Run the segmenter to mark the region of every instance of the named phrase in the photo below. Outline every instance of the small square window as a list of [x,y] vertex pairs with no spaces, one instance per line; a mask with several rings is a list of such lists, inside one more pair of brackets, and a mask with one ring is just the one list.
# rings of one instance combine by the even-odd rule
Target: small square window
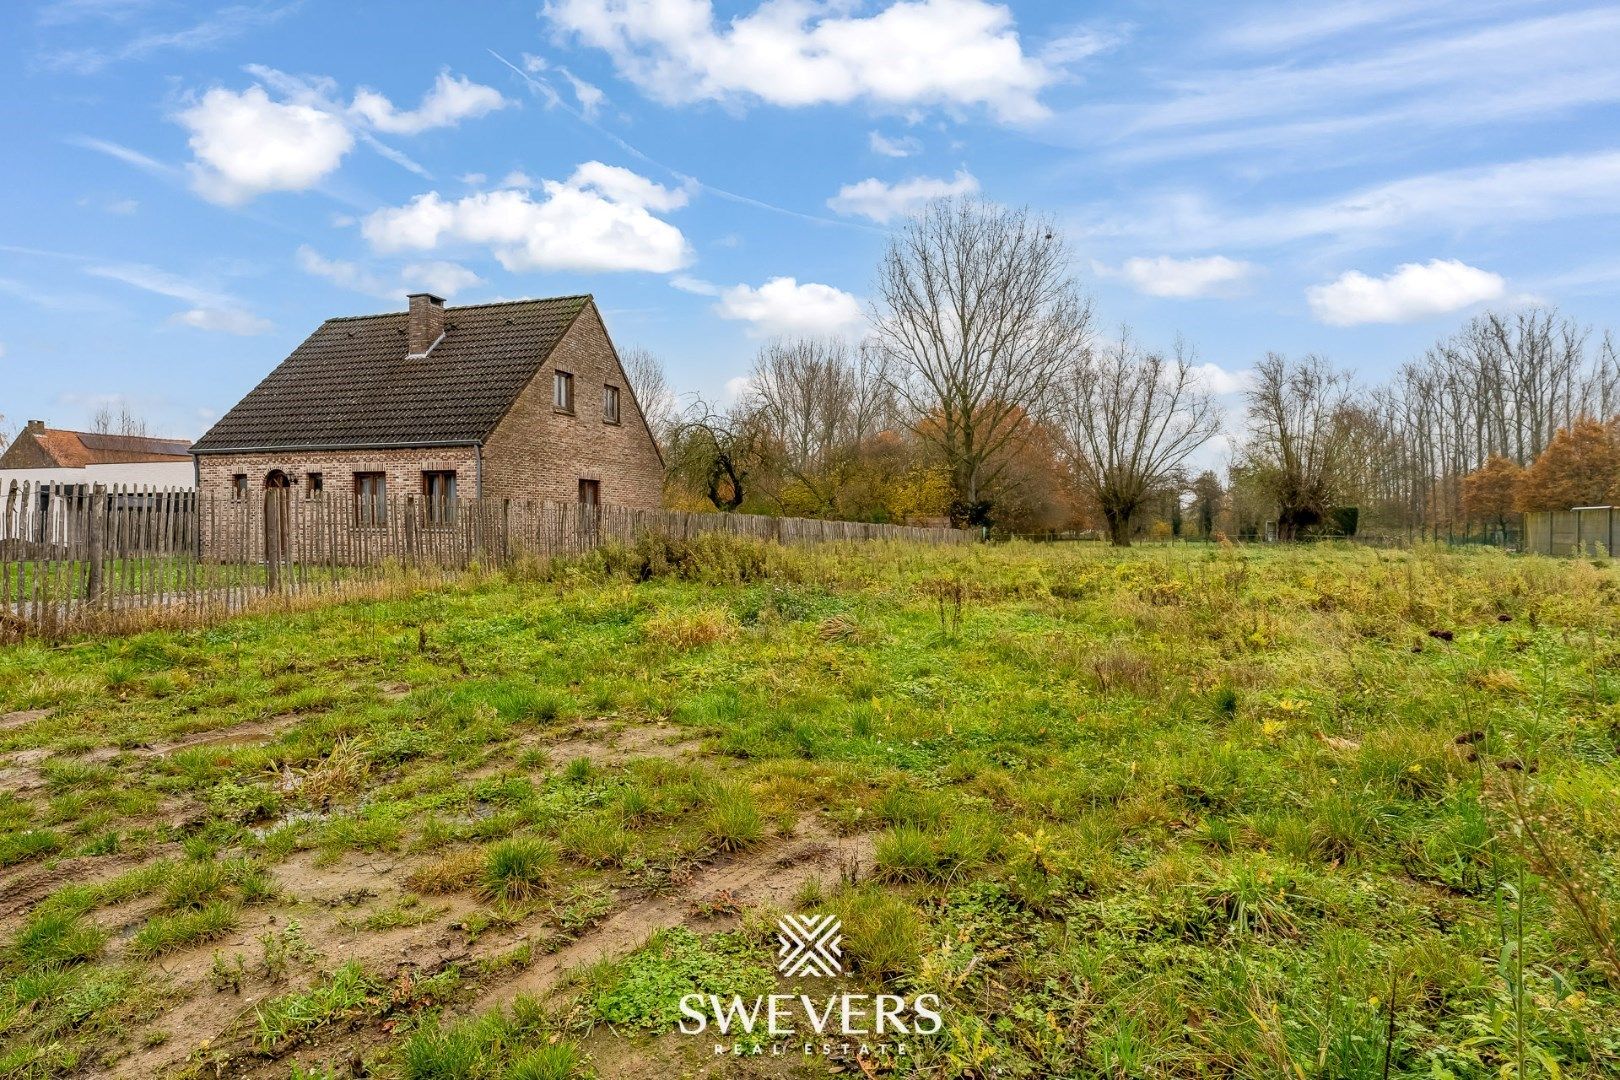
[[620,393],[619,388],[605,384],[603,396],[603,421],[610,424],[620,424]]
[[248,493],[248,476],[244,473],[238,473],[233,475],[232,486],[232,498],[236,500],[246,500]]
[[356,524],[363,526],[381,526],[386,524],[387,512],[386,475],[381,472],[359,472],[354,474],[354,486],[356,502]]
[[324,478],[321,472],[311,472],[306,475],[305,498],[317,498],[322,495],[324,488]]
[[554,374],[554,409],[571,414],[574,410],[573,374],[557,370]]
[[423,471],[422,476],[426,523],[431,524],[450,524],[454,522],[456,506],[456,471]]

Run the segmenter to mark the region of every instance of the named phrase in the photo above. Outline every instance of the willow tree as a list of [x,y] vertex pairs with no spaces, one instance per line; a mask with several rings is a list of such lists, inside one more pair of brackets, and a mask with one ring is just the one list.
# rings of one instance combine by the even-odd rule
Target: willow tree
[[1078,357],[1068,370],[1062,387],[1062,423],[1070,465],[1080,491],[1104,518],[1112,545],[1130,546],[1132,525],[1139,511],[1151,501],[1175,491],[1187,458],[1216,434],[1222,417],[1188,352],[1179,340],[1172,357],[1156,351],[1141,351],[1124,332],[1116,342]]
[[892,236],[879,270],[872,316],[874,338],[887,361],[891,385],[916,436],[935,447],[951,476],[954,519],[978,525],[989,519],[995,485],[1014,456],[1007,452],[1051,406],[1050,396],[1067,366],[1086,350],[1091,310],[1070,276],[1068,248],[1049,220],[975,199],[935,201]]

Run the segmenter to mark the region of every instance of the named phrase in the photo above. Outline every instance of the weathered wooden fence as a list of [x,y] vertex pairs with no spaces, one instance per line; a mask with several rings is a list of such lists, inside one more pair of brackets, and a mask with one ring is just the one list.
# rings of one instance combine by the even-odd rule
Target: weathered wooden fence
[[175,616],[201,621],[294,598],[363,593],[385,583],[448,579],[476,568],[499,568],[520,560],[580,555],[608,543],[629,544],[654,533],[679,540],[717,532],[788,544],[895,539],[936,544],[968,543],[977,535],[960,530],[810,519],[636,509],[606,505],[483,498],[433,502],[414,496],[369,499],[324,495],[308,498],[287,489],[269,489],[238,498],[215,498],[188,491],[72,485],[19,486],[8,492],[0,525],[0,637],[125,629]]
[[1577,508],[1571,510],[1525,513],[1524,518],[1524,551],[1548,555],[1592,554],[1600,552],[1612,556],[1620,543],[1620,508],[1605,506]]

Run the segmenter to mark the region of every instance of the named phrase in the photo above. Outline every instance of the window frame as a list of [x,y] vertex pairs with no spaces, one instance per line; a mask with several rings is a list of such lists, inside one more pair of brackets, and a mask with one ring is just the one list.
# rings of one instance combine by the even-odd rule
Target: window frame
[[622,424],[622,394],[619,387],[611,384],[603,384],[603,422],[607,424],[616,425]]
[[304,493],[306,499],[318,498],[324,495],[324,473],[319,471],[306,472],[304,479]]
[[573,373],[558,369],[554,371],[553,389],[553,407],[556,412],[571,415],[575,413],[574,377]]
[[232,501],[245,501],[248,495],[249,487],[249,478],[247,473],[239,472],[232,475],[231,497]]
[[[423,470],[421,474],[421,487],[423,499],[423,523],[428,526],[451,526],[457,521],[457,490],[458,478],[456,469],[445,470]],[[447,481],[449,490],[435,495],[434,488],[443,485]]]
[[[381,528],[386,526],[388,521],[387,482],[387,473],[382,471],[356,471],[353,475],[353,484],[355,499],[355,526],[365,528]],[[376,489],[368,493],[366,489],[374,484]]]

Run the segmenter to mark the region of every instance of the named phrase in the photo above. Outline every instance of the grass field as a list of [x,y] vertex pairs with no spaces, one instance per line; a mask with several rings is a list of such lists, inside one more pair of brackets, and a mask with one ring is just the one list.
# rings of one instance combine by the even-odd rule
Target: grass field
[[839,1065],[852,1076],[1598,1077],[1620,1073],[1620,773],[1620,575],[1610,565],[1437,550],[1003,547],[942,550],[885,544],[794,551],[712,538],[690,548],[655,546],[488,580],[474,589],[231,622],[213,629],[0,651],[0,1075],[529,1077],[825,1075],[833,1064],[798,1052],[716,1057],[713,1040],[676,1031],[682,994],[789,992],[820,980],[776,976],[774,918],[783,911],[836,913],[844,923],[845,989],[940,995],[944,1029],[909,1040],[904,1058]]

